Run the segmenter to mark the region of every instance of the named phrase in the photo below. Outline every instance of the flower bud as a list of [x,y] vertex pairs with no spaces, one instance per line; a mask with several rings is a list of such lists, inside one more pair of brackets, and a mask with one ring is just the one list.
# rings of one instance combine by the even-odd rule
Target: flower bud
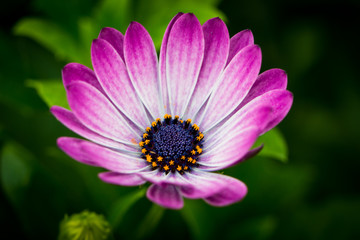
[[103,215],[99,215],[95,213],[86,210],[78,214],[74,214],[69,217],[68,215],[65,215],[65,218],[61,221],[60,226],[60,231],[59,235],[58,240],[104,240],[108,239],[110,232],[110,225],[106,220]]

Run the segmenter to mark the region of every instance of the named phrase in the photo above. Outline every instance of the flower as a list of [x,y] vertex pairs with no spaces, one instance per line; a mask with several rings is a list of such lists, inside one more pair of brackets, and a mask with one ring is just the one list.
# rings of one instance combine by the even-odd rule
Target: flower
[[106,240],[110,234],[110,225],[105,219],[103,215],[99,215],[95,213],[86,210],[78,214],[74,214],[70,216],[65,215],[65,218],[61,221],[60,226],[60,231],[58,239],[61,240],[82,240],[93,239]]
[[262,148],[250,149],[258,137],[278,124],[287,115],[292,103],[292,94],[286,90],[287,76],[282,69],[271,69],[259,75],[261,63],[261,52],[259,46],[255,45],[251,31],[245,30],[230,38],[225,24],[220,18],[213,18],[201,25],[195,15],[179,13],[170,22],[165,32],[159,56],[159,60],[151,37],[143,26],[136,22],[132,22],[124,35],[112,28],[104,28],[92,43],[91,54],[94,71],[80,64],[70,63],[63,68],[63,79],[71,111],[55,106],[50,109],[57,119],[73,131],[90,141],[67,137],[60,137],[57,142],[59,147],[67,154],[79,162],[109,170],[98,175],[104,182],[126,186],[135,186],[148,182],[152,184],[147,190],[147,197],[152,201],[166,208],[179,209],[183,207],[183,197],[194,199],[202,198],[208,203],[215,206],[225,206],[242,200],[247,192],[247,187],[243,182],[231,177],[213,172],[232,166],[257,153]]

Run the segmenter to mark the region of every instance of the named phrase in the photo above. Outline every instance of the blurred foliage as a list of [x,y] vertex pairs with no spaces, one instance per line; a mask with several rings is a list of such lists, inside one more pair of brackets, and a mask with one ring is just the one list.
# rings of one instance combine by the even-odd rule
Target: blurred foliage
[[[85,209],[103,214],[112,227],[114,239],[166,239],[301,239],[359,239],[360,205],[358,178],[360,143],[358,139],[360,132],[360,87],[357,71],[359,4],[354,1],[337,3],[314,1],[291,2],[283,0],[270,1],[258,0],[251,1],[189,0],[131,0],[18,0],[4,2],[0,11],[0,81],[0,156],[1,176],[0,219],[3,239],[56,239],[59,233],[58,225],[65,215],[81,212]],[[214,208],[199,200],[186,200],[184,208],[180,211],[165,210],[149,202],[145,197],[146,186],[138,188],[119,187],[101,182],[96,176],[102,170],[80,164],[69,158],[56,147],[56,138],[60,136],[77,136],[57,122],[50,114],[48,106],[57,105],[68,107],[61,79],[61,69],[67,62],[78,62],[91,67],[90,46],[102,27],[115,27],[124,33],[130,21],[137,21],[144,25],[151,35],[158,50],[165,29],[171,18],[179,11],[195,13],[202,23],[210,18],[219,16],[227,22],[231,36],[248,27],[254,34],[256,43],[261,46],[263,53],[262,71],[276,67],[287,70],[290,90],[294,93],[295,101],[289,115],[279,127],[260,137],[255,145],[265,144],[259,155],[237,166],[224,170],[224,173],[243,180],[249,187],[248,196],[240,203],[224,208]]]

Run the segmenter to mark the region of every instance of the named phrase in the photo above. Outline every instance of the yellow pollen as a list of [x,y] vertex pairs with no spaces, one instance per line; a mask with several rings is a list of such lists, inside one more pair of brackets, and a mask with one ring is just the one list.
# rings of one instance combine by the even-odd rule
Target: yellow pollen
[[177,115],[175,115],[175,119],[179,119],[179,116]]
[[152,158],[148,153],[146,156],[146,160],[147,162],[151,162]]
[[170,170],[169,169],[168,165],[166,165],[162,168],[166,171]]
[[177,170],[180,171],[182,170],[182,167],[179,165],[178,164]]
[[152,122],[151,126],[152,124],[152,127],[154,127],[158,124],[155,122],[156,121]]
[[157,118],[156,121],[157,122],[159,123],[161,120],[160,118]]
[[180,120],[180,123],[183,123],[183,120]]
[[181,160],[185,160],[186,158],[187,157],[183,156],[182,155]]
[[139,146],[142,147],[144,146],[144,142],[140,141],[142,142],[139,142]]
[[169,163],[170,165],[174,165],[174,161],[172,159]]
[[151,130],[150,126],[149,128],[148,126],[146,129],[147,132],[150,132]]
[[150,140],[145,140],[145,143],[146,145],[150,143]]
[[155,167],[157,166],[157,163],[156,162],[152,162],[152,166]]
[[193,126],[194,130],[198,131],[199,129],[199,127],[195,124],[193,124]]
[[157,159],[160,163],[163,159],[160,155]]
[[144,147],[141,151],[144,155],[147,151]]
[[188,159],[188,162],[192,162],[193,160],[190,156]]
[[143,135],[143,138],[147,138],[148,136],[147,132],[146,134],[145,132]]
[[164,119],[166,119],[168,115],[169,114],[165,114],[164,117]]
[[194,165],[196,162],[195,158],[192,162]]
[[191,119],[187,119],[186,122],[186,123],[190,124],[192,120]]
[[195,150],[192,150],[191,153],[193,155],[195,155],[196,151],[195,153]]
[[171,119],[173,117],[170,115],[168,115],[167,118]]
[[184,166],[184,170],[187,170],[188,168],[188,166]]
[[200,132],[198,137],[196,139],[199,141],[205,136]]
[[198,146],[197,151],[200,155],[202,153],[202,149],[199,147]]

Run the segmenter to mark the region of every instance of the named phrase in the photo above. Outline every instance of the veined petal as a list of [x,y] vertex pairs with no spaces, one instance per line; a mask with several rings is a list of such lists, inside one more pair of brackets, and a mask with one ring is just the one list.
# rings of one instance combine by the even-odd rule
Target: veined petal
[[[255,156],[256,155],[262,150],[263,146],[264,145],[260,145],[259,147],[254,148],[250,150],[244,155],[240,157],[236,160],[232,162],[232,164],[227,167],[229,167],[233,166]],[[203,163],[203,164],[199,166],[199,170],[200,169],[204,171],[216,171],[220,168],[219,167],[217,163],[215,165]]]
[[93,131],[98,133],[105,137],[127,144],[134,144],[134,142],[139,142],[140,138],[139,134],[133,131],[115,107],[110,103],[108,99],[95,88],[88,84],[83,82],[75,82],[68,87],[67,95],[69,104],[74,114],[85,126]]
[[195,114],[196,114],[209,96],[212,90],[216,83],[220,79],[219,77],[226,63],[229,51],[229,34],[226,26],[224,22],[219,18],[213,18],[204,23],[203,27],[202,25],[204,35],[205,43],[204,57],[199,76],[197,83],[189,104],[185,115],[185,119],[189,118],[194,119]]
[[166,52],[166,75],[169,94],[169,99],[171,114],[182,116],[194,90],[201,66],[204,54],[204,38],[201,25],[197,18],[192,14],[184,14],[175,22],[170,32]]
[[239,159],[246,155],[247,153],[253,145],[260,133],[260,130],[256,127],[251,127],[249,128],[238,131],[227,137],[222,141],[217,144],[212,148],[207,151],[203,154],[198,162],[201,165],[206,166],[213,171],[223,169],[233,165]]
[[242,182],[236,179],[232,178],[232,180],[230,181],[224,181],[228,183],[222,190],[216,193],[215,194],[204,199],[208,204],[215,206],[221,207],[229,205],[237,202],[241,200],[245,197],[247,193],[247,189],[246,185]]
[[286,89],[287,85],[287,75],[285,71],[281,69],[271,69],[266,71],[259,75],[249,92],[248,94],[238,107],[240,108],[249,102],[253,99],[269,91],[277,89]]
[[[221,126],[217,128],[214,132],[206,134],[206,138],[204,142],[204,148],[206,153],[208,149],[212,149],[216,145],[220,144],[233,135],[251,127],[259,129],[260,133],[265,128],[272,119],[273,108],[270,103],[265,102],[261,101],[255,101],[251,104],[247,105],[241,109],[235,114],[226,122]],[[226,136],[225,140],[224,137],[219,136]]]
[[120,56],[111,45],[107,41],[100,39],[94,39],[91,50],[92,60],[95,72],[105,92],[118,108],[134,123],[142,130],[146,128],[150,123],[147,119],[146,113],[141,101],[136,93],[131,81],[128,75],[126,67]]
[[103,172],[98,175],[101,180],[108,183],[117,185],[128,186],[136,186],[144,184],[146,181],[144,180],[140,177],[135,174],[125,174],[114,172]]
[[138,145],[131,146],[120,143],[108,138],[102,136],[94,132],[83,125],[75,116],[72,112],[64,108],[57,106],[53,106],[50,110],[53,115],[63,124],[71,130],[81,136],[101,145],[108,146],[106,147],[116,148],[117,150],[125,152],[131,155],[138,155],[137,149]]
[[184,187],[180,187],[181,194],[185,197],[195,199],[200,198],[204,198],[205,201],[212,205],[219,206],[223,206],[231,204],[239,201],[244,198],[247,193],[247,189],[246,185],[242,182],[234,178],[220,174],[204,172],[198,170],[194,170],[192,174],[189,174],[188,178],[192,185]]
[[68,86],[77,81],[82,81],[87,83],[93,86],[99,90],[99,91],[103,92],[103,90],[95,74],[92,70],[85,66],[81,64],[77,63],[68,63],[62,70],[62,74],[63,84],[64,84],[66,90]]
[[146,194],[148,198],[149,199],[154,202],[166,208],[175,209],[180,209],[182,208],[184,204],[183,199],[178,189],[174,186],[169,184],[164,186],[157,185],[153,184],[148,189]]
[[251,30],[247,29],[240,32],[233,36],[230,40],[230,47],[229,54],[227,62],[227,64],[232,60],[235,55],[245,47],[249,45],[254,45],[254,39]]
[[159,62],[159,70],[161,97],[162,95],[162,105],[165,106],[161,109],[164,111],[162,115],[168,112],[169,105],[168,88],[167,84],[166,69],[166,54],[169,35],[172,28],[174,24],[177,20],[179,17],[183,15],[183,13],[178,13],[170,22],[164,34],[164,35],[160,51]]
[[[246,128],[250,126],[259,127],[261,134],[269,130],[269,126],[273,127],[283,119],[291,107],[292,101],[292,94],[286,90],[276,89],[267,92],[253,99],[241,108],[236,110],[236,112],[232,113],[214,128],[206,133],[206,148],[211,148],[214,142],[221,140],[217,137],[221,135],[226,136],[237,129]],[[271,108],[271,114],[267,114],[266,111],[270,113],[268,108]]]
[[[288,113],[292,105],[293,101],[293,94],[290,92],[286,90],[274,90],[269,92],[269,95],[274,94],[278,91],[282,92],[280,93],[277,99],[273,98],[272,97],[273,101],[271,103],[273,107],[272,119],[268,124],[264,130],[261,132],[264,133],[268,131],[274,127],[282,121]],[[264,95],[257,97],[260,98]]]
[[124,42],[124,38],[123,34],[119,31],[113,28],[108,27],[104,27],[100,32],[98,38],[101,39],[105,40],[110,43],[120,56],[122,60],[123,62],[124,60],[124,53],[123,48]]
[[260,69],[261,63],[261,52],[259,47],[255,45],[247,46],[238,53],[229,64],[222,75],[222,79],[216,89],[211,95],[203,116],[203,120],[199,123],[205,131],[206,131],[212,128],[234,110],[241,102],[245,97],[256,79]]
[[125,33],[124,48],[124,56],[129,75],[135,89],[143,103],[147,108],[154,119],[161,115],[160,96],[159,86],[160,86],[158,74],[158,63],[156,51],[152,40],[149,34],[143,26],[136,22],[132,22]]
[[145,161],[141,159],[117,152],[109,149],[87,141],[74,138],[66,137],[62,137],[57,140],[58,147],[63,150],[67,154],[71,157],[80,162],[88,165],[106,168],[106,169],[120,173],[132,173],[141,171],[148,167]]
[[[282,121],[289,111],[291,107],[293,101],[293,97],[292,93],[286,90],[282,89],[274,89],[276,90],[271,90],[253,99],[244,106],[237,112],[232,116],[231,116],[227,122],[237,121],[235,119],[239,116],[235,116],[247,111],[247,109],[256,108],[256,106],[271,106],[272,110],[271,116],[267,121],[265,126],[261,131],[261,135],[277,125],[278,123]],[[227,123],[223,124],[226,125]]]

